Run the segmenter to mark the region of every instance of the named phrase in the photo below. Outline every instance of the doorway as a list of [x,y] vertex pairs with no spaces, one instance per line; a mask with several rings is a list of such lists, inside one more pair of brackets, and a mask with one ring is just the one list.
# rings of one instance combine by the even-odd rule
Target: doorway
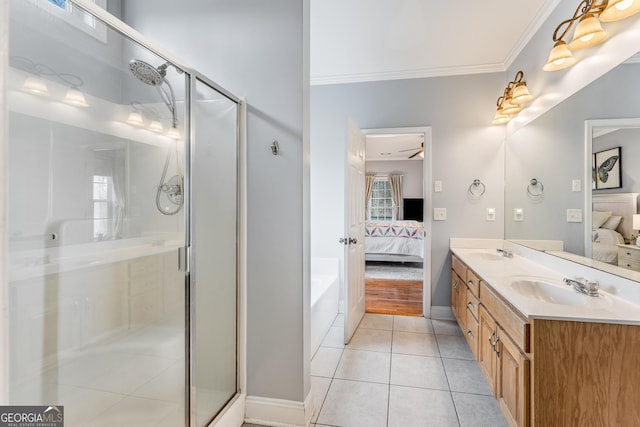
[[430,127],[425,127],[370,129],[364,131],[366,138],[366,176],[365,277],[366,313],[372,313],[430,317],[430,219],[427,208],[430,200],[429,184],[430,158]]

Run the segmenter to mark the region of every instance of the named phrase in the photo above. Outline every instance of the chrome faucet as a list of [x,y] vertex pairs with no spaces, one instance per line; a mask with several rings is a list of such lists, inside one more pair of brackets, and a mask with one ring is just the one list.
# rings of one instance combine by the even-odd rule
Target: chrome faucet
[[511,258],[513,257],[513,253],[511,250],[503,249],[497,248],[499,249],[496,249],[497,252],[502,254],[504,256],[502,257]]
[[587,280],[581,277],[574,277],[573,279],[565,278],[564,277],[563,282],[568,286],[572,286],[577,291],[589,296],[594,297],[599,297],[599,284],[597,281],[593,281]]

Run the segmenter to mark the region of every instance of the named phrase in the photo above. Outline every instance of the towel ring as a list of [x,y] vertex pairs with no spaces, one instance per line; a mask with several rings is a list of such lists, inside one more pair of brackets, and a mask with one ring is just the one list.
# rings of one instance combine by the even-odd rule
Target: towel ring
[[532,178],[529,183],[527,187],[527,192],[530,196],[537,197],[541,196],[544,192],[544,187],[542,183],[538,180],[536,178]]
[[484,183],[483,183],[478,179],[474,179],[470,186],[468,190],[469,194],[475,197],[479,197],[482,196],[485,192],[486,188]]

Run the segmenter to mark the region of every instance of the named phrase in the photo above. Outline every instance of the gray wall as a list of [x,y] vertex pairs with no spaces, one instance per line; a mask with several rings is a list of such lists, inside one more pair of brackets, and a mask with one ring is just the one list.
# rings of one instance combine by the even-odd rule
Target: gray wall
[[[495,100],[503,90],[505,83],[503,73],[318,86],[311,87],[311,256],[334,257],[343,260],[344,250],[337,241],[344,232],[344,178],[347,116],[351,116],[361,128],[380,128],[426,126],[432,126],[432,151],[431,180],[442,180],[443,192],[434,194],[429,210],[435,207],[447,208],[448,220],[435,222],[427,230],[432,236],[432,293],[434,306],[446,306],[450,304],[449,277],[450,273],[449,238],[455,237],[503,238],[503,214],[504,128],[490,125],[495,110]],[[486,193],[478,201],[468,198],[467,188],[476,177],[486,184]],[[496,208],[496,221],[486,222],[486,211],[489,207]]]
[[622,187],[614,189],[604,189],[596,191],[598,194],[640,192],[640,128],[633,128],[631,129],[621,129],[617,131],[603,135],[597,138],[593,139],[593,151],[594,153],[616,147],[621,147],[621,169]]
[[[566,223],[566,209],[584,209],[585,187],[590,190],[592,182],[582,182],[582,192],[571,192],[571,180],[577,179],[583,180],[585,170],[584,157],[584,138],[585,120],[617,118],[640,117],[640,84],[637,79],[640,68],[640,64],[623,64],[606,74],[512,135],[507,138],[505,206],[508,214],[505,223],[505,236],[510,239],[562,239],[568,252],[584,255],[584,223]],[[539,178],[545,186],[545,195],[537,201],[526,196],[526,188],[529,178]],[[514,222],[512,218],[513,207],[522,207],[524,211],[524,222]],[[632,158],[624,158],[629,163]]]
[[[247,392],[251,395],[302,402],[309,389],[309,353],[304,338],[304,328],[307,323],[308,292],[309,280],[303,253],[308,252],[303,243],[305,230],[303,182],[306,153],[303,125],[305,108],[303,93],[305,58],[308,28],[302,28],[309,1],[274,0],[267,2],[256,0],[193,0],[186,2],[163,0],[132,0],[123,2],[123,17],[126,22],[237,96],[246,97],[248,103],[247,142],[248,181],[247,304]],[[273,156],[269,147],[273,139],[279,140],[281,155]]]
[[405,161],[399,160],[397,161],[366,161],[366,174],[380,174],[385,175],[398,174],[403,175],[403,198],[423,198],[423,161]]

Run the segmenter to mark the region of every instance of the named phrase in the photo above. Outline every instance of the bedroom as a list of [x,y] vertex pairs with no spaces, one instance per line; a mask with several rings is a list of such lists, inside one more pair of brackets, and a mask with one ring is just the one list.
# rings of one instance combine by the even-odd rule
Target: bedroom
[[424,179],[425,173],[424,151],[425,133],[409,129],[376,129],[366,131],[366,182],[365,191],[366,207],[365,248],[365,271],[366,313],[399,314],[421,316],[423,312],[425,233],[423,213],[424,209]]

